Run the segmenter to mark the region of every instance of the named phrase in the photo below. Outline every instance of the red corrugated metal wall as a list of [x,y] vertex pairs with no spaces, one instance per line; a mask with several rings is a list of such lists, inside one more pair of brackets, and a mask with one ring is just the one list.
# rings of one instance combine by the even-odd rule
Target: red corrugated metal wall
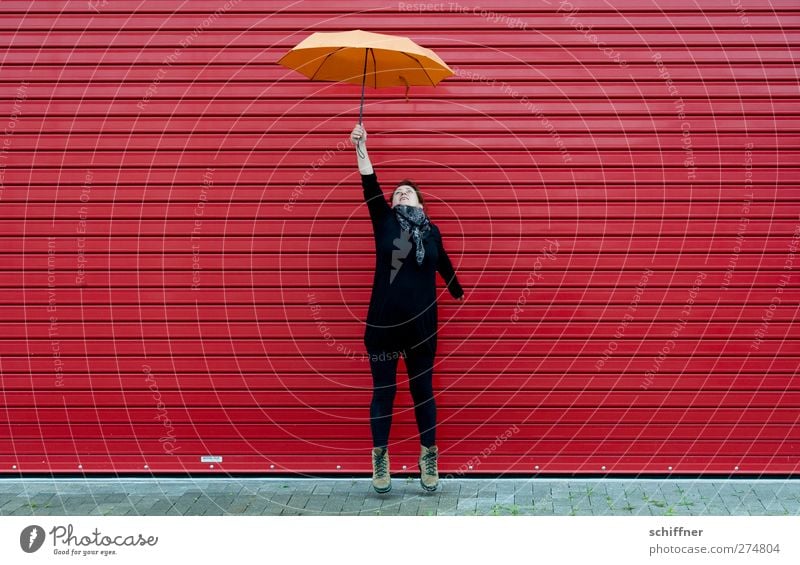
[[[440,286],[440,346],[436,374],[442,473],[501,472],[794,473],[800,461],[797,249],[799,234],[797,46],[800,42],[800,5],[793,1],[695,0],[537,1],[482,3],[359,3],[356,14],[322,1],[2,1],[0,283],[2,402],[0,409],[0,471],[5,472],[191,471],[368,472],[370,375],[362,344],[373,262],[370,228],[352,148],[343,144],[358,115],[359,87],[310,82],[274,62],[312,31],[359,29],[409,36],[440,54],[459,75],[431,88],[368,90],[365,112],[371,156],[385,188],[401,177],[418,178],[468,296],[458,305]],[[419,447],[402,363],[392,438],[393,470],[414,469]]]

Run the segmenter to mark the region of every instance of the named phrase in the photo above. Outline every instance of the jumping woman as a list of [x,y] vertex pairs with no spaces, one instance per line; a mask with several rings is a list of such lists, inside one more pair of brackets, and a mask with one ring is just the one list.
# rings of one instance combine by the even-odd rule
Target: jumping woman
[[424,211],[422,194],[412,181],[402,180],[394,189],[390,206],[385,199],[366,150],[367,133],[361,124],[355,126],[351,134],[351,142],[356,146],[358,167],[373,229],[376,257],[374,278],[364,337],[373,380],[373,394],[370,406],[370,424],[373,444],[372,455],[373,474],[372,483],[376,492],[385,493],[391,489],[388,444],[396,386],[397,359],[402,356],[405,360],[422,451],[418,460],[421,487],[428,491],[435,491],[438,485],[438,448],[435,441],[436,411],[432,382],[438,320],[435,278],[437,270],[442,276],[452,297],[463,301],[464,293],[443,245],[438,227],[429,220]]

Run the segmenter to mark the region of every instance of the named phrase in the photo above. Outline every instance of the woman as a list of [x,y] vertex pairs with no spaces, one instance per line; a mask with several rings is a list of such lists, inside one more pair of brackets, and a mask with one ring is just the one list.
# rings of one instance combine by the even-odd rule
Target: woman
[[388,450],[388,442],[396,384],[397,363],[400,356],[405,359],[422,451],[418,460],[421,486],[428,491],[436,490],[438,483],[438,448],[435,443],[436,411],[432,385],[432,378],[438,324],[435,276],[437,270],[446,281],[450,294],[459,301],[463,300],[464,293],[445,250],[438,227],[429,221],[424,211],[423,196],[413,182],[404,180],[394,188],[391,207],[386,202],[366,150],[367,133],[362,125],[355,125],[350,138],[357,149],[358,168],[361,174],[364,197],[368,207],[375,241],[376,265],[364,339],[373,379],[373,394],[370,407],[370,420],[373,443],[372,456],[374,489],[381,494],[391,489]]

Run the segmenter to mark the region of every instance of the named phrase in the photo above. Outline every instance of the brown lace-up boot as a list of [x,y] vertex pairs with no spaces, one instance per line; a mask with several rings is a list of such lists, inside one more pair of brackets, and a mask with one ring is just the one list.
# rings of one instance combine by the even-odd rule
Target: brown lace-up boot
[[421,474],[420,477],[420,483],[423,489],[427,491],[435,491],[438,485],[439,478],[437,461],[439,452],[437,446],[426,447],[421,444],[421,454],[418,462]]
[[373,487],[377,493],[385,493],[391,490],[391,481],[389,469],[389,459],[387,447],[376,447],[372,449],[372,460],[373,470],[372,483]]

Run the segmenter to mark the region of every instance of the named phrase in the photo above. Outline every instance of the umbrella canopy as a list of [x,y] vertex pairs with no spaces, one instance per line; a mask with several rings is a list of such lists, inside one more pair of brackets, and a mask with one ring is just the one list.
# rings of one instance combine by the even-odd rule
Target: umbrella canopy
[[311,35],[288,52],[277,62],[281,65],[299,72],[312,80],[354,83],[363,85],[359,124],[362,120],[364,88],[367,84],[374,88],[393,86],[429,85],[433,86],[454,73],[433,51],[420,46],[409,38],[369,32],[358,29],[345,32],[318,32]]

